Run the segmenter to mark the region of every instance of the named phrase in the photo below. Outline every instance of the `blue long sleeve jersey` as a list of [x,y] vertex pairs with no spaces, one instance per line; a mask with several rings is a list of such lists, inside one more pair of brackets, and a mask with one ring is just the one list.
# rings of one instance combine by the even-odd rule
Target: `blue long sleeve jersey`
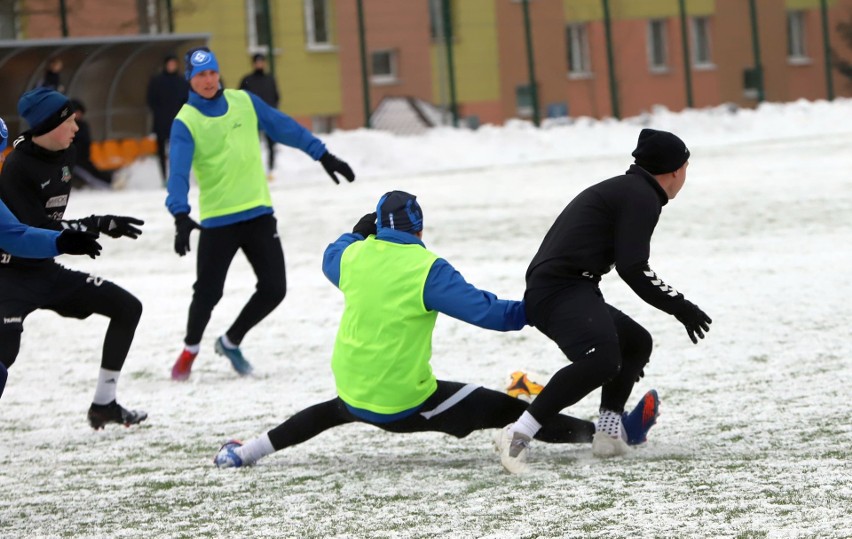
[[[462,321],[487,329],[502,331],[520,330],[527,325],[524,301],[499,300],[493,293],[481,290],[466,282],[460,273],[445,260],[439,258],[431,267],[425,283],[423,296],[425,308],[440,312]],[[335,286],[339,287],[341,261],[344,250],[353,243],[365,239],[361,234],[347,232],[326,248],[323,259],[323,273]],[[381,228],[376,236],[378,240],[404,244],[423,244],[418,238],[411,234],[387,228]]]
[[[175,119],[171,128],[169,152],[169,172],[166,205],[172,216],[190,212],[191,208],[188,202],[189,180],[195,146],[191,133],[182,121]],[[289,116],[269,106],[258,97],[250,92],[245,92],[250,96],[261,129],[276,142],[302,150],[316,161],[327,151],[325,145],[310,132],[299,124]],[[205,99],[195,92],[190,90],[187,103],[197,109],[205,116],[216,117],[224,115],[228,110],[226,98],[221,94],[212,99]],[[202,226],[209,228],[227,225],[243,221],[265,214],[272,213],[272,208],[260,207],[233,214],[204,220]]]
[[31,227],[20,222],[2,201],[0,201],[0,249],[14,256],[33,259],[50,258],[57,256],[59,252],[56,246],[56,240],[62,232]]

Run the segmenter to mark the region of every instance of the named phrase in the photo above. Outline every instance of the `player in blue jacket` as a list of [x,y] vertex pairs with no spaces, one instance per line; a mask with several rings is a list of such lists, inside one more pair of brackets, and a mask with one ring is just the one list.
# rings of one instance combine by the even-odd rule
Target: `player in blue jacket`
[[[470,285],[450,263],[427,250],[423,242],[423,213],[414,196],[397,190],[382,196],[376,212],[364,216],[350,233],[345,234],[326,248],[322,267],[327,278],[344,293],[345,306],[331,361],[338,397],[304,409],[275,428],[245,444],[232,440],[224,444],[213,461],[219,467],[242,467],[276,451],[299,444],[330,428],[354,422],[363,422],[393,433],[436,431],[462,438],[476,430],[504,427],[525,409],[528,404],[505,393],[470,384],[436,379],[430,366],[432,331],[439,312],[476,326],[497,331],[516,331],[528,325],[523,301],[500,300],[493,294]],[[596,427],[593,423],[557,413],[537,434],[537,440],[558,443],[590,443]]]
[[[191,89],[187,103],[180,110],[171,127],[167,208],[175,219],[175,252],[182,257],[190,250],[190,235],[193,229],[200,229],[197,253],[197,277],[189,310],[183,349],[172,369],[171,378],[180,381],[188,379],[204,332],[214,308],[221,298],[229,266],[238,251],[243,251],[257,278],[256,290],[227,331],[216,340],[215,352],[225,356],[240,375],[251,374],[252,367],[242,354],[240,346],[246,334],[270,313],[283,300],[286,293],[286,278],[284,258],[257,136],[258,127],[277,142],[300,150],[321,163],[335,183],[340,183],[335,174],[339,174],[351,182],[356,178],[349,165],[328,152],[323,143],[290,117],[269,106],[254,94],[241,90],[224,90],[220,82],[218,61],[209,49],[203,47],[188,51],[185,58],[186,76]],[[200,225],[191,218],[188,197],[190,168],[194,171],[198,186]]]

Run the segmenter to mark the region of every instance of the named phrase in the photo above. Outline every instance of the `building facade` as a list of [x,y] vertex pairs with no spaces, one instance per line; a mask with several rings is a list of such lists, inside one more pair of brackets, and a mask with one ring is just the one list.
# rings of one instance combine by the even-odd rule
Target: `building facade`
[[[730,103],[753,108],[761,99],[778,102],[852,95],[849,80],[832,68],[830,80],[825,57],[852,59],[852,46],[844,41],[837,27],[852,18],[852,0],[505,0],[171,0],[119,0],[96,3],[104,9],[83,9],[88,0],[66,0],[67,28],[75,35],[166,32],[211,34],[210,45],[219,58],[224,84],[233,88],[249,70],[252,53],[268,53],[281,95],[281,109],[315,131],[359,128],[386,98],[405,97],[456,112],[461,122],[472,126],[488,123],[501,124],[512,118],[539,118],[635,116],[660,105],[672,110]],[[0,28],[21,38],[60,37],[56,0],[20,0],[13,3],[20,15],[12,23],[0,10]],[[366,61],[362,67],[362,42]]]

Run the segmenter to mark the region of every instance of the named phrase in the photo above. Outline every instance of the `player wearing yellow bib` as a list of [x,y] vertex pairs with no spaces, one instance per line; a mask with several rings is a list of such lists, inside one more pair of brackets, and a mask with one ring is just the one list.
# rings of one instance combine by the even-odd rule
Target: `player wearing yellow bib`
[[[501,299],[468,283],[448,262],[426,249],[423,243],[423,214],[415,196],[395,190],[381,197],[376,212],[363,217],[350,234],[344,234],[326,249],[323,261],[323,273],[344,293],[345,305],[332,356],[332,365],[338,397],[298,412],[279,426],[245,444],[232,440],[223,445],[213,462],[220,467],[238,467],[251,464],[271,453],[303,442],[328,429],[351,422],[365,422],[391,432],[404,433],[428,431],[442,432],[461,438],[478,429],[501,428],[513,421],[528,404],[503,393],[471,384],[437,380],[430,367],[432,334],[439,311],[482,328],[500,331],[518,331],[527,325],[524,302]],[[560,443],[590,443],[595,431],[594,423],[558,414],[537,433],[537,440]]]
[[[175,250],[181,257],[190,250],[189,240],[192,230],[200,229],[197,257],[197,278],[188,317],[184,348],[172,370],[172,379],[186,381],[199,350],[202,336],[215,306],[221,298],[229,266],[237,251],[243,250],[257,277],[256,290],[228,330],[216,340],[215,349],[218,354],[225,355],[240,375],[250,374],[253,368],[240,351],[240,345],[247,332],[268,315],[285,298],[286,278],[284,259],[257,136],[259,127],[277,142],[299,149],[320,162],[335,183],[340,183],[335,174],[339,173],[350,182],[356,178],[350,167],[327,151],[323,143],[290,117],[265,104],[258,96],[242,90],[223,90],[220,83],[218,62],[212,52],[203,47],[191,50],[185,55],[186,75],[191,89],[187,103],[182,107],[172,125],[170,137],[170,162],[166,204],[176,223]],[[198,182],[200,225],[188,216],[191,209],[188,202],[189,176],[192,167]]]

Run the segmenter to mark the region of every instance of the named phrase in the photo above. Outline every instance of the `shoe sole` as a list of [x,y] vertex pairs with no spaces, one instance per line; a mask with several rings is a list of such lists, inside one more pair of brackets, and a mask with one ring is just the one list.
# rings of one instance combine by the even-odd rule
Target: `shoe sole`
[[627,443],[620,439],[616,439],[603,432],[598,432],[593,436],[592,447],[592,453],[595,457],[606,458],[621,456],[628,452],[629,448]]
[[93,423],[89,418],[89,423],[91,427],[95,430],[103,430],[106,425],[110,424],[123,425],[126,429],[133,425],[137,425],[143,423],[147,418],[147,413],[145,416],[137,421],[133,422],[127,422],[107,421],[100,423]]

